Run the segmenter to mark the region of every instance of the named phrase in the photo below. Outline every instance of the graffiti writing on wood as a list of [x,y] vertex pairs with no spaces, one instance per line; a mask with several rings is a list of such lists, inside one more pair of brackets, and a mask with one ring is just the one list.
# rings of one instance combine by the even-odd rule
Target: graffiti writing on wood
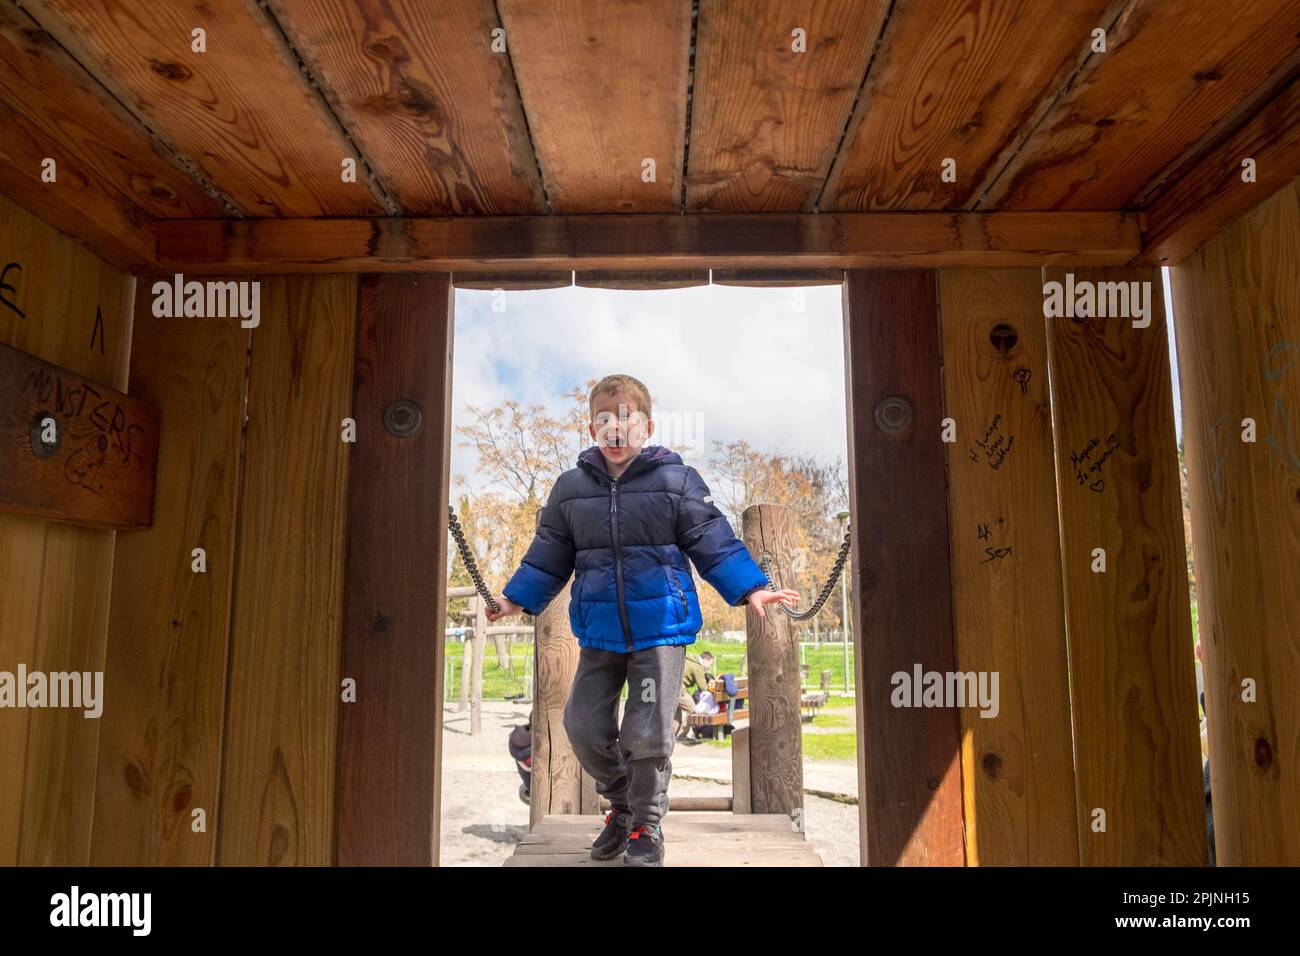
[[1071,452],[1070,457],[1076,473],[1076,480],[1079,485],[1086,485],[1093,491],[1099,493],[1104,492],[1105,482],[1101,474],[1104,463],[1118,450],[1117,433],[1110,433],[1103,449],[1099,438],[1094,437],[1080,450]]
[[112,396],[105,396],[91,384],[75,378],[66,378],[57,370],[41,367],[32,372],[23,383],[23,394],[31,394],[41,410],[50,413],[57,422],[63,444],[70,449],[64,464],[64,475],[69,483],[95,493],[102,490],[104,469],[117,467],[130,469],[144,466],[144,461],[139,446],[143,428],[129,420],[128,411]]
[[21,273],[23,267],[17,262],[10,262],[5,264],[0,272],[0,303],[14,312],[21,318],[26,318],[25,314],[6,293],[17,293],[15,286],[9,284],[7,280],[11,271]]
[[[1015,441],[1015,436],[1001,433],[1004,417],[998,413],[993,416],[981,437],[975,440],[975,445],[982,449],[984,458],[992,469],[996,470],[1000,468],[1011,451]],[[978,463],[982,456],[973,448],[968,449],[970,461]]]

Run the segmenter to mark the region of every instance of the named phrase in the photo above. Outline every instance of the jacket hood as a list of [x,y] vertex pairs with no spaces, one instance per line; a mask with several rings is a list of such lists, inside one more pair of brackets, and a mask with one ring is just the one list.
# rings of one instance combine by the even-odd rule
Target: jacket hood
[[[629,463],[623,473],[624,477],[634,469],[639,470],[649,467],[656,467],[663,464],[685,464],[679,454],[664,446],[660,445],[648,445],[641,448],[636,458]],[[598,445],[593,444],[579,454],[577,461],[578,465],[610,478],[604,457]]]

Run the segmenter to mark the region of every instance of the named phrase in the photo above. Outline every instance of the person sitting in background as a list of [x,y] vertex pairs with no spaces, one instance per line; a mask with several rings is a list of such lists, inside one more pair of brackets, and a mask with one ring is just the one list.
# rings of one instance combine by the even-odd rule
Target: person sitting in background
[[696,713],[696,704],[702,691],[707,691],[711,677],[708,671],[712,666],[714,658],[710,652],[704,651],[698,657],[690,653],[686,654],[682,690],[679,702],[678,716],[679,724],[677,739],[683,740],[698,739],[698,736],[686,716]]

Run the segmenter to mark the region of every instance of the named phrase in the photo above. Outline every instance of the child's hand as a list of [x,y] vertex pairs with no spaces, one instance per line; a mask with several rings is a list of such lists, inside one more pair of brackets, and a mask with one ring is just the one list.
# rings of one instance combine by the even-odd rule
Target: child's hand
[[489,606],[485,609],[486,617],[489,622],[494,622],[501,618],[515,614],[522,613],[524,609],[515,604],[511,601],[503,596],[496,599],[500,609],[494,613]]
[[761,617],[766,617],[763,605],[770,603],[781,602],[792,608],[796,605],[799,599],[799,592],[789,588],[773,591],[761,588],[749,594],[747,599],[749,606]]

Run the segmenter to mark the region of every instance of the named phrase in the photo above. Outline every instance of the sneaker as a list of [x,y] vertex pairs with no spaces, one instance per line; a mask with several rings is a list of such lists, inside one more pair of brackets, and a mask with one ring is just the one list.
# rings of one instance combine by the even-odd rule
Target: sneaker
[[638,824],[633,829],[629,837],[629,844],[624,860],[625,864],[636,866],[663,866],[665,855],[665,843],[661,826]]
[[633,825],[630,809],[614,806],[606,814],[604,820],[604,828],[591,845],[591,858],[598,860],[608,860],[624,853],[628,846],[629,838]]

